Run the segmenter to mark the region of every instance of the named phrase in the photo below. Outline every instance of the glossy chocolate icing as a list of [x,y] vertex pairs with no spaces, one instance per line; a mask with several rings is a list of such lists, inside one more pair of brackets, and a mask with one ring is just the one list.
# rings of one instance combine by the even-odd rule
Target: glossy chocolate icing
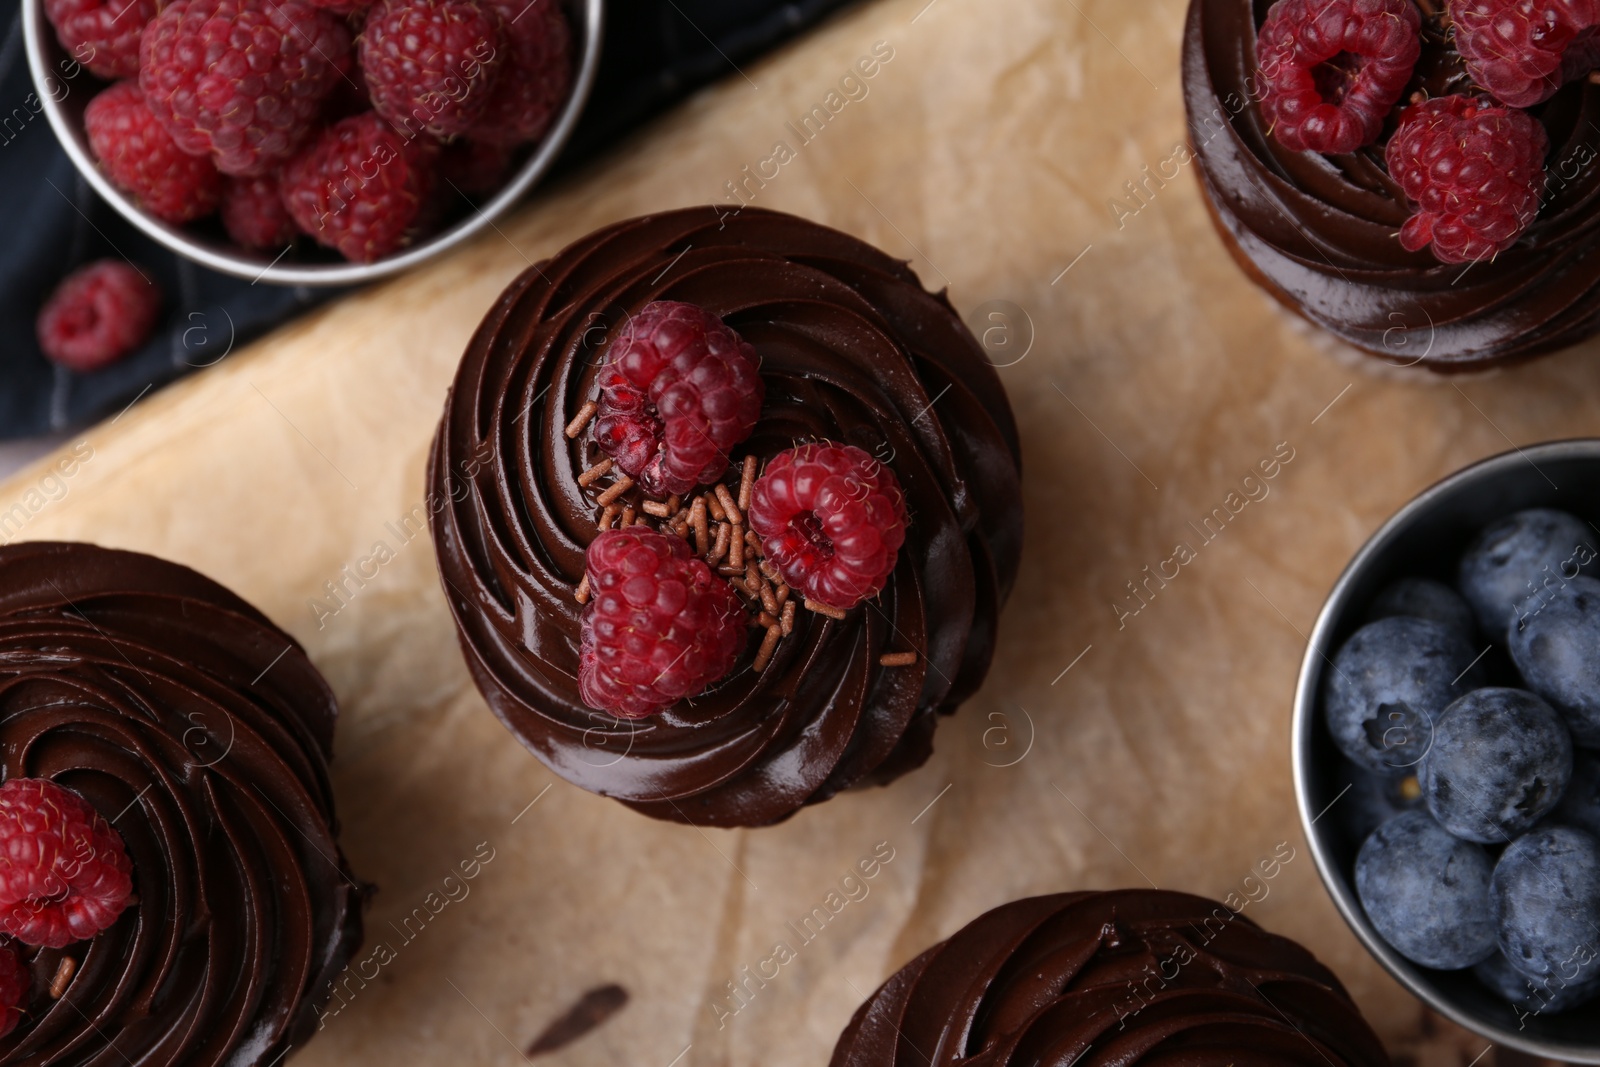
[[[78,544],[27,543],[0,548],[0,753],[5,777],[48,777],[84,796],[119,831],[132,861],[136,901],[110,929],[61,951],[26,949],[35,978],[32,1000],[17,1030],[0,1041],[0,1062],[45,1065],[267,1065],[317,1027],[316,1003],[359,945],[364,888],[353,880],[340,853],[327,770],[337,709],[331,691],[297,644],[259,612],[222,587],[189,569],[148,556]],[[60,1001],[47,991],[65,954],[78,966]]]
[[[762,825],[859,783],[888,781],[926,760],[937,713],[951,711],[979,685],[992,658],[997,613],[1014,582],[1021,537],[1018,436],[999,378],[944,296],[927,293],[906,265],[846,235],[789,215],[753,209],[731,214],[708,206],[622,222],[590,235],[522,275],[501,297],[471,342],[448,399],[430,464],[430,497],[439,567],[469,666],[494,713],[557,775],[656,817],[705,825]],[[630,313],[655,299],[695,302],[721,316],[758,350],[767,396],[760,425],[730,459],[771,456],[803,440],[827,439],[859,446],[891,465],[908,495],[911,521],[898,566],[883,593],[837,622],[803,610],[764,673],[751,670],[755,640],[731,675],[701,697],[646,720],[628,724],[583,706],[576,685],[581,608],[574,598],[600,510],[575,478],[602,456],[587,433],[569,442],[563,427],[588,397],[607,343]],[[879,656],[909,649],[924,654],[915,667],[882,668]]]
[[[1387,174],[1380,144],[1342,157],[1288,151],[1267,133],[1260,111],[1254,38],[1271,0],[1192,0],[1186,25],[1183,70],[1190,140],[1214,219],[1240,264],[1272,294],[1312,322],[1397,366],[1423,365],[1438,371],[1468,370],[1521,359],[1574,344],[1600,329],[1600,165],[1600,86],[1577,81],[1531,112],[1545,124],[1551,140],[1546,197],[1539,216],[1516,246],[1496,258],[1469,266],[1440,264],[1428,249],[1407,253],[1396,237],[1409,212],[1404,195]],[[1399,108],[1419,91],[1431,96],[1473,91],[1438,15],[1427,15],[1425,6],[1423,57]]]
[[956,1064],[1027,1067],[1034,1065],[1204,1067],[1386,1067],[1390,1060],[1335,976],[1296,943],[1271,934],[1218,903],[1179,893],[1137,890],[1049,895],[1017,901],[988,912],[899,971],[859,1008],[835,1049],[830,1067],[941,1067]]

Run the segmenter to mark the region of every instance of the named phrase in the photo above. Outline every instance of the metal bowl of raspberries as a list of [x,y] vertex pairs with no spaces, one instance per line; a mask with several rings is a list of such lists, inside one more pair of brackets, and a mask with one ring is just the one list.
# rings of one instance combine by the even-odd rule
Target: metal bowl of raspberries
[[1390,973],[1433,1010],[1501,1045],[1540,1057],[1600,1064],[1600,440],[1584,439],[1518,449],[1458,472],[1414,499],[1372,537],[1338,580],[1309,639],[1294,707],[1293,758],[1298,806],[1319,872],[1343,918]]
[[206,267],[260,283],[332,287],[367,282],[409,269],[467,241],[506,213],[547,172],[578,120],[598,65],[604,0],[104,0],[24,0],[26,50],[40,106],[81,175],[122,214],[162,245]]

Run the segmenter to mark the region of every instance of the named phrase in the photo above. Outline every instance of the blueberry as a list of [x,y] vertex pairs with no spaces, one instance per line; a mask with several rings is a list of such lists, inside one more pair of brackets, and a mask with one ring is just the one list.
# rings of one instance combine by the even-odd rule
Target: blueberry
[[1509,650],[1528,687],[1541,694],[1561,711],[1578,744],[1600,746],[1600,581],[1580,576],[1551,593],[1539,608],[1509,632]]
[[1339,760],[1334,789],[1337,799],[1333,801],[1335,816],[1356,843],[1364,841],[1373,831],[1398,814],[1423,807],[1420,784],[1414,775],[1401,777],[1368,771],[1347,760]]
[[1481,669],[1475,662],[1479,655],[1467,638],[1439,622],[1398,615],[1371,623],[1358,630],[1336,654],[1327,676],[1324,705],[1330,731],[1341,752],[1358,764],[1377,773],[1399,774],[1417,765],[1430,746],[1434,719],[1454,699],[1481,686]]
[[1403,956],[1423,966],[1449,970],[1467,968],[1487,958],[1495,950],[1495,929],[1490,910],[1489,890],[1494,864],[1484,847],[1452,837],[1424,811],[1412,811],[1395,817],[1377,830],[1362,847],[1357,858],[1355,876],[1357,894],[1377,933]]
[[1404,578],[1390,585],[1376,597],[1368,613],[1369,622],[1395,616],[1412,616],[1431,620],[1445,625],[1471,639],[1476,640],[1476,621],[1471,607],[1455,590],[1440,582],[1421,578]]
[[1557,712],[1537,695],[1518,689],[1486,688],[1469,693],[1448,706],[1436,722],[1431,746],[1420,766],[1420,780],[1429,811],[1444,828],[1460,838],[1487,844],[1507,843],[1534,826],[1556,806],[1566,789],[1574,768],[1571,736]]
[[1492,956],[1475,967],[1473,972],[1484,985],[1524,1013],[1535,1015],[1558,1014],[1582,1005],[1600,995],[1600,979],[1584,983],[1557,982],[1547,986],[1533,982],[1515,969],[1502,953],[1497,951]]
[[1600,842],[1582,831],[1564,827],[1549,827],[1525,835],[1506,848],[1494,870],[1489,896],[1500,949],[1517,970],[1541,985],[1582,985],[1600,978]]
[[1553,588],[1581,573],[1593,575],[1599,570],[1594,533],[1584,522],[1565,512],[1548,509],[1533,509],[1519,512],[1484,529],[1467,547],[1459,563],[1458,586],[1475,613],[1483,632],[1492,639],[1501,640],[1509,627],[1549,584]]
[[1583,830],[1600,840],[1600,753],[1579,748],[1575,750],[1573,774],[1567,790],[1549,818],[1551,823],[1569,826]]

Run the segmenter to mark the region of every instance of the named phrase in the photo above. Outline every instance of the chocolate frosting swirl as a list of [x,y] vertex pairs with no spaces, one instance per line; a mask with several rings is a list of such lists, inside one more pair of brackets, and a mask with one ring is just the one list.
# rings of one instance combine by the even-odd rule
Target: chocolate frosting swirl
[[904,967],[859,1008],[836,1047],[830,1067],[941,1067],[952,1064],[1080,1067],[1284,1067],[1387,1067],[1390,1059],[1336,978],[1299,945],[1269,933],[1218,903],[1180,893],[1139,890],[1060,894],[1020,900],[990,911]]
[[[767,825],[860,782],[886,782],[927,759],[937,712],[950,712],[980,684],[993,654],[996,616],[1014,581],[1021,540],[1018,437],[999,378],[944,296],[927,293],[907,266],[853,238],[796,217],[751,208],[735,214],[706,206],[632,220],[601,229],[526,272],[507,290],[479,328],[454,381],[430,460],[430,506],[440,571],[470,669],[492,710],[545,764],[567,780],[659,818],[708,825]],[[581,609],[574,596],[601,510],[575,479],[602,456],[587,432],[569,441],[563,427],[595,388],[607,344],[630,314],[655,299],[694,302],[719,315],[756,348],[767,398],[754,435],[730,456],[736,468],[747,453],[765,459],[804,440],[830,440],[863,448],[889,464],[906,490],[911,517],[906,544],[884,593],[837,621],[802,610],[764,673],[751,670],[755,641],[732,674],[699,698],[632,725],[583,706],[576,689]],[[881,654],[911,650],[922,653],[915,667],[881,668]]]
[[[315,1002],[359,945],[364,888],[353,880],[339,851],[327,767],[337,710],[331,691],[298,645],[247,602],[189,569],[148,556],[78,544],[29,543],[0,548],[0,758],[5,776],[47,777],[85,797],[120,833],[132,862],[136,900],[110,929],[62,951],[26,949],[35,977],[32,999],[18,1028],[0,1042],[0,1062],[57,1065],[267,1064],[309,1036],[317,1024]],[[65,955],[77,969],[58,1001],[47,992]]]
[[[1525,358],[1574,344],[1600,329],[1600,251],[1595,243],[1600,210],[1600,87],[1581,80],[1563,87],[1551,100],[1531,110],[1549,132],[1548,185],[1540,215],[1515,246],[1492,260],[1464,266],[1440,264],[1428,249],[1407,253],[1396,236],[1411,212],[1399,187],[1387,173],[1381,144],[1338,157],[1289,151],[1268,134],[1258,103],[1262,79],[1255,60],[1256,34],[1272,0],[1191,0],[1185,34],[1183,75],[1190,139],[1214,219],[1241,266],[1284,304],[1350,343],[1401,366],[1422,365],[1438,371],[1465,370]],[[1424,14],[1423,57],[1396,113],[1418,92],[1431,96],[1474,91],[1438,14]]]

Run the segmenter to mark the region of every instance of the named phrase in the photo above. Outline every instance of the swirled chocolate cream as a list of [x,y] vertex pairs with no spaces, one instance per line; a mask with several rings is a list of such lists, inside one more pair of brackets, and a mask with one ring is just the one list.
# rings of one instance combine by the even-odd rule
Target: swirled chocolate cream
[[1080,1067],[1388,1067],[1389,1057],[1335,976],[1293,941],[1271,934],[1221,904],[1181,893],[1139,890],[1051,895],[1021,900],[993,909],[903,967],[859,1008],[835,1048],[830,1067],[920,1067],[968,1064],[998,1067],[1068,1064]]
[[1267,292],[1311,322],[1394,365],[1460,372],[1520,360],[1572,345],[1600,329],[1600,83],[1600,7],[1488,0],[1191,0],[1185,33],[1183,75],[1190,144],[1214,222],[1235,259]]
[[982,682],[994,650],[997,615],[1015,580],[1022,530],[1018,433],[997,374],[943,295],[929,294],[906,265],[849,236],[786,214],[750,209],[733,215],[708,206],[630,220],[600,230],[529,270],[507,290],[479,328],[455,377],[431,455],[432,528],[444,587],[471,672],[494,713],[555,773],[658,818],[704,825],[766,825],[858,784],[888,782],[927,759],[937,716],[954,711]]
[[327,685],[295,641],[243,600],[192,570],[148,556],[82,544],[28,543],[0,548],[0,957],[0,1062],[40,1066],[272,1064],[318,1029],[317,1005],[359,944],[365,888],[353,878],[340,852],[328,772],[337,706]]

